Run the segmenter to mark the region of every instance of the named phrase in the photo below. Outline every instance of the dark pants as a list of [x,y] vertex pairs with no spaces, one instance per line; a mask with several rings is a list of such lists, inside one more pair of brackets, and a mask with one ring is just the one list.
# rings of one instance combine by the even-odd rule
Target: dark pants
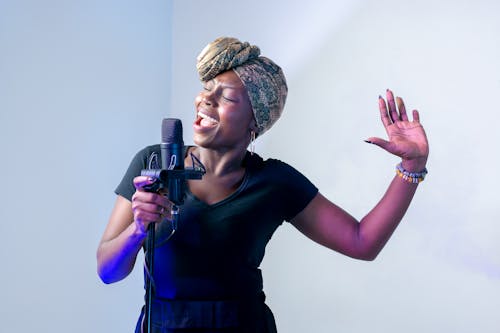
[[[237,300],[215,301],[154,300],[152,308],[152,333],[271,333],[277,333],[274,317],[270,309],[265,303],[265,297],[263,293],[256,297]],[[141,324],[143,324],[143,333],[147,332],[144,317],[144,309],[143,307],[134,333],[141,333]]]

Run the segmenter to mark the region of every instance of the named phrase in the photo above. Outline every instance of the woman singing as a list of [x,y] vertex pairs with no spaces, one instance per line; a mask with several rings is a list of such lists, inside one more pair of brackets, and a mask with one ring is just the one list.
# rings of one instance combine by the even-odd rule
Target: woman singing
[[[270,129],[282,114],[287,94],[286,80],[280,67],[268,58],[261,56],[258,47],[232,38],[222,37],[207,45],[198,57],[197,68],[204,89],[195,97],[194,145],[185,147],[185,165],[189,166],[198,159],[207,171],[202,180],[186,180],[186,195],[175,234],[171,238],[172,228],[168,194],[147,192],[144,187],[152,183],[152,178],[140,176],[141,170],[158,167],[156,158],[160,152],[159,145],[149,146],[137,153],[123,179],[116,189],[116,202],[97,252],[98,274],[105,283],[113,283],[126,277],[134,267],[137,254],[146,242],[148,225],[154,223],[156,227],[152,319],[153,332],[277,332],[272,312],[266,305],[260,266],[266,245],[277,228],[285,221],[292,223],[299,231],[317,243],[356,259],[373,260],[382,249],[403,217],[419,184],[427,173],[428,142],[417,111],[412,111],[412,120],[408,117],[404,103],[389,90],[378,101],[382,123],[388,135],[388,140],[373,137],[366,140],[401,158],[396,173],[386,192],[374,208],[358,221],[319,192],[317,187],[293,167],[277,159],[263,159],[253,151],[253,141]],[[145,322],[142,312],[135,331],[140,333]]]

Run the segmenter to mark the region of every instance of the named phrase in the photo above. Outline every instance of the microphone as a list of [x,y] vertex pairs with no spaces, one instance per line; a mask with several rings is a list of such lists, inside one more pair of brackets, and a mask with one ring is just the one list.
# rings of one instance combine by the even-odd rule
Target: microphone
[[167,118],[162,120],[162,139],[160,144],[161,160],[162,169],[169,171],[176,170],[168,173],[172,174],[167,179],[168,197],[170,201],[176,205],[182,205],[184,200],[185,192],[185,177],[176,177],[175,174],[184,175],[184,149],[182,123],[181,120],[172,118]]
[[162,137],[160,145],[161,161],[161,169],[145,169],[141,170],[141,175],[154,179],[154,182],[143,187],[147,191],[157,193],[162,190],[168,190],[168,197],[175,207],[180,206],[184,203],[186,184],[186,179],[202,179],[202,176],[206,173],[206,169],[196,156],[191,154],[191,159],[192,167],[184,168],[184,147],[182,135],[182,124],[179,119],[165,118],[162,122]]

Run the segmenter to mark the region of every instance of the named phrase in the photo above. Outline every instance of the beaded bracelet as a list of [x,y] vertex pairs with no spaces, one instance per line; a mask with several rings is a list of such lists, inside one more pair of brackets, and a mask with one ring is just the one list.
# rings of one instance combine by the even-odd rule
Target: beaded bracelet
[[425,177],[428,172],[426,168],[425,168],[420,172],[410,172],[404,169],[401,162],[396,167],[396,172],[399,177],[408,182],[411,183],[417,184],[423,181]]

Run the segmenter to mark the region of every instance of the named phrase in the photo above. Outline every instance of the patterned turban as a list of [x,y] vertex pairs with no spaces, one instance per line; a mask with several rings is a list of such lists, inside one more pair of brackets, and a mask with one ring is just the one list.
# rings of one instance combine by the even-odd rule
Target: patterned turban
[[270,128],[278,119],[282,113],[286,99],[287,93],[287,85],[282,69],[271,60],[260,55],[260,50],[256,45],[251,45],[247,42],[241,42],[237,39],[228,37],[220,37],[205,47],[197,58],[197,69],[201,81],[205,82],[210,80],[221,73],[232,69],[239,77],[246,88],[252,107],[258,130],[258,134],[261,135]]

